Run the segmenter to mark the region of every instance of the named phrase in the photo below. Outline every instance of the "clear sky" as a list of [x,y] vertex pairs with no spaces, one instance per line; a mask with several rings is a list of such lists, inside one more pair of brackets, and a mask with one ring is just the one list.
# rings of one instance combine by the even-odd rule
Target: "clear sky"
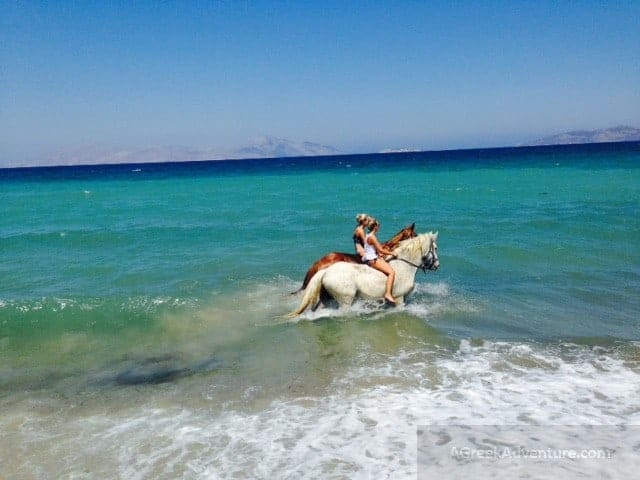
[[0,1],[0,165],[27,159],[34,164],[54,150],[97,143],[140,146],[171,145],[230,148],[248,143],[252,137],[267,135],[331,145],[346,153],[405,147],[429,149],[511,145],[566,130],[602,128],[623,124],[640,127],[640,2],[564,1],[378,2],[374,1],[208,2],[78,1],[24,2]]

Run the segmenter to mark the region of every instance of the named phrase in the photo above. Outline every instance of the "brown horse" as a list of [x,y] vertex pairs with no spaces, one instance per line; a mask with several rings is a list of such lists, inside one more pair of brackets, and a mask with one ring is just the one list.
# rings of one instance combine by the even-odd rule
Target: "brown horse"
[[[301,288],[291,294],[295,294],[302,290],[306,289],[307,286],[312,277],[320,270],[324,269],[337,262],[362,263],[360,256],[356,254],[345,253],[341,252],[331,252],[315,262],[308,270],[302,284]],[[400,242],[407,239],[418,236],[415,230],[415,222],[410,225],[402,229],[388,241],[383,244],[386,249],[391,250],[395,249]]]

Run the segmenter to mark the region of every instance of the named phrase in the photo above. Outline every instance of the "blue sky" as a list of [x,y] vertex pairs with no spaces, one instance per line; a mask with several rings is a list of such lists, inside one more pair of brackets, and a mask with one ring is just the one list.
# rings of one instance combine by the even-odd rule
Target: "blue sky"
[[266,135],[333,145],[345,153],[407,147],[431,149],[511,145],[567,130],[600,128],[624,124],[640,127],[640,2],[448,2],[141,2],[6,2],[0,3],[0,133],[0,165],[18,161],[38,163],[53,151],[82,145],[103,144],[138,146],[169,145],[229,148],[242,146],[257,136]]

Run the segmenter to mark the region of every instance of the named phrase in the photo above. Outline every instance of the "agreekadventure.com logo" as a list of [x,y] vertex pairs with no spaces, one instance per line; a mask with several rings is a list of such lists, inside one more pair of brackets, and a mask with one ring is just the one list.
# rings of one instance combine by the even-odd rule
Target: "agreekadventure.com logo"
[[533,449],[522,446],[514,447],[495,447],[483,449],[482,448],[458,447],[453,446],[450,450],[450,456],[458,460],[489,459],[499,460],[506,459],[560,460],[571,459],[571,460],[594,459],[613,459],[616,450],[606,448],[598,449]]

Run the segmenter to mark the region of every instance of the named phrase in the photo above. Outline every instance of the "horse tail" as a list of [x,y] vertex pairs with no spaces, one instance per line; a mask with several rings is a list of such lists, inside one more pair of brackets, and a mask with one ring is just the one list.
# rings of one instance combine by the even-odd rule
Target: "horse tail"
[[300,314],[311,305],[315,305],[319,300],[320,295],[322,288],[322,281],[327,269],[321,269],[310,280],[305,290],[300,306],[293,312],[286,315],[287,318],[292,318]]
[[316,264],[314,264],[307,272],[304,279],[301,287],[294,291],[289,294],[294,295],[307,288],[308,284],[315,273],[317,273],[318,269],[316,268]]

